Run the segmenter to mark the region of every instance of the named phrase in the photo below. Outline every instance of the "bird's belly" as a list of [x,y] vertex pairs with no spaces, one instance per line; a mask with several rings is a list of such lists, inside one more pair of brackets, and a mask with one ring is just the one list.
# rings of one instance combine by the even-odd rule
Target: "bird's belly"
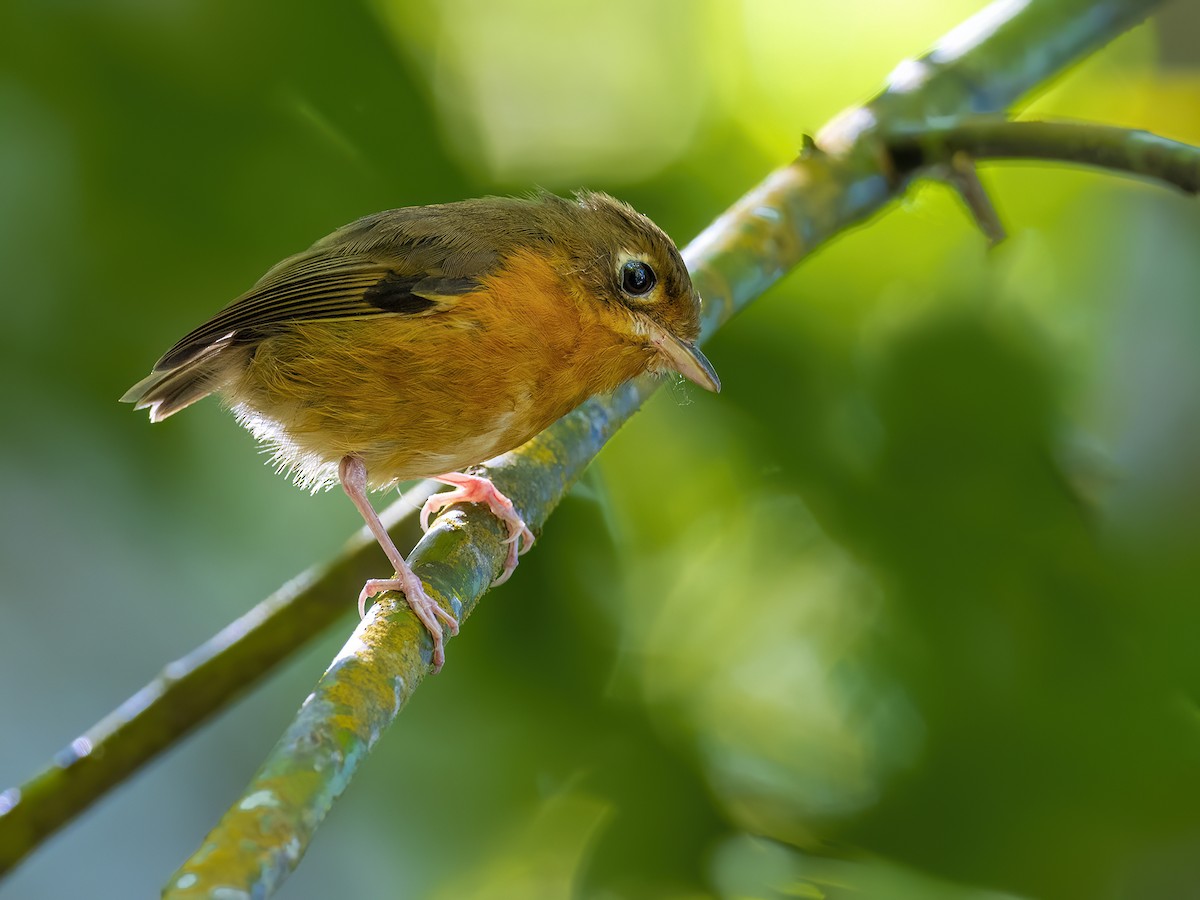
[[[262,341],[241,380],[226,392],[241,421],[275,451],[274,461],[300,484],[314,489],[335,483],[338,462],[348,454],[363,458],[372,487],[459,470],[517,447],[586,398],[590,391],[572,375],[562,352],[547,353],[534,334],[522,347],[509,340],[499,348],[469,322],[431,335],[431,322],[415,337],[409,322],[405,333],[381,334],[378,318],[341,322],[336,329],[324,322],[315,334],[303,334],[302,328]],[[338,343],[312,352],[314,340]],[[499,367],[497,359],[516,361]]]
[[432,440],[426,430],[430,425],[418,423],[403,434],[379,440],[356,453],[364,459],[373,484],[458,471],[496,456],[519,445],[536,431],[526,436],[514,436],[514,414],[510,412],[493,417],[490,421],[480,420],[471,427],[466,421],[453,435],[442,432],[439,439]]

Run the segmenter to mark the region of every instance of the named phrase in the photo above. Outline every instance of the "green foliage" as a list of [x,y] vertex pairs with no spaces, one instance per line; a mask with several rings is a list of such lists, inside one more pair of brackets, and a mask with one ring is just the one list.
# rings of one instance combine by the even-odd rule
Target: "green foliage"
[[[990,255],[944,189],[922,188],[904,206],[821,252],[706,347],[727,387],[717,399],[680,386],[664,391],[620,434],[511,581],[467,623],[444,673],[429,681],[373,756],[282,896],[689,896],[1186,897],[1200,875],[1197,711],[1200,399],[1197,205],[1162,191],[1076,172],[997,167],[985,173],[1013,239]],[[12,784],[173,659],[311,562],[335,553],[356,517],[342,496],[305,497],[255,463],[251,442],[213,405],[152,429],[114,401],[170,340],[238,292],[269,265],[340,223],[377,208],[528,188],[605,188],[634,202],[683,242],[823,121],[979,4],[908,4],[892,40],[847,41],[865,10],[848,6],[844,17],[765,29],[767,3],[743,16],[724,4],[650,5],[663,51],[640,75],[684,94],[666,121],[687,140],[616,118],[654,163],[632,173],[622,145],[566,141],[533,172],[498,151],[520,138],[467,62],[491,59],[452,26],[480,4],[111,4],[91,9],[19,1],[0,10],[0,262],[9,301],[0,340],[0,383],[9,420],[1,450],[3,600],[0,781]],[[354,622],[350,595],[344,623],[282,675],[31,859],[8,885],[14,897],[149,895],[236,795]],[[1200,142],[1195,69],[1162,76],[1145,30],[1121,42],[1040,101],[1039,114],[1091,114]],[[545,74],[531,51],[506,54],[505,101],[526,116]],[[566,45],[589,26],[583,11],[546,24],[545,42]],[[655,117],[637,82],[619,82],[618,107]],[[861,80],[839,89],[828,74],[845,70]]]

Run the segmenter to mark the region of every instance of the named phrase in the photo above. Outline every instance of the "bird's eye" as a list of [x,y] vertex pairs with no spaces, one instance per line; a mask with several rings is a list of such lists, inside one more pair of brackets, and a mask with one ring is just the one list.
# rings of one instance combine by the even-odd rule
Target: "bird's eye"
[[622,265],[620,273],[622,290],[628,295],[638,297],[646,295],[654,288],[657,280],[654,270],[647,263],[637,260],[629,260]]

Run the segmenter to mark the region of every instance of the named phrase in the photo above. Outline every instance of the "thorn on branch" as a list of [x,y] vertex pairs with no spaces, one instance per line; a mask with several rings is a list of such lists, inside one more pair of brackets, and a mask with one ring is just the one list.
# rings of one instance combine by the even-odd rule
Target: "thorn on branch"
[[961,196],[977,224],[993,248],[1006,238],[1006,232],[993,203],[981,181],[973,158],[962,152],[956,152],[952,156],[947,166],[946,180]]

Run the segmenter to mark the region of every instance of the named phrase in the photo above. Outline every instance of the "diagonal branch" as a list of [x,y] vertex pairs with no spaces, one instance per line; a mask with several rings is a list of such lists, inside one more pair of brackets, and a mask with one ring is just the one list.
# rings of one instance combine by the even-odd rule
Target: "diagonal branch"
[[[1069,63],[1139,21],[1154,4],[1153,0],[1043,0],[1029,3],[1000,0],[950,34],[924,58],[899,67],[887,92],[838,118],[798,160],[772,173],[708,228],[684,252],[697,286],[705,298],[704,331],[708,336],[822,242],[880,209],[903,188],[904,179],[888,178],[888,156],[878,137],[880,127],[946,116],[998,112]],[[166,888],[164,896],[174,898],[211,896],[222,888],[242,895],[269,896],[297,865],[318,826],[371,747],[420,683],[429,665],[430,641],[403,603],[386,597],[358,627],[246,790]],[[625,385],[610,398],[593,399],[520,449],[497,460],[487,471],[537,530],[601,446],[654,389],[654,381],[643,379]],[[479,510],[458,508],[443,516],[414,550],[410,562],[435,595],[465,620],[485,591],[505,555],[499,523]]]

